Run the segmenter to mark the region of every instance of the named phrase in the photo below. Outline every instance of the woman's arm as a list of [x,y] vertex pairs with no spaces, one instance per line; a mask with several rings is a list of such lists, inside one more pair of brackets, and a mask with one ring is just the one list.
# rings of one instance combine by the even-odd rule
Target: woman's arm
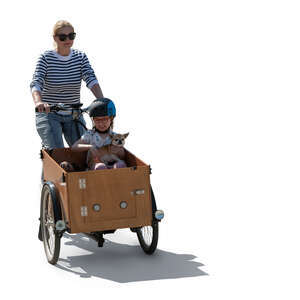
[[88,88],[91,89],[92,92],[96,98],[103,98],[103,94],[97,79],[94,72],[93,68],[92,68],[86,55],[87,54],[84,54],[82,64],[82,77],[84,81],[85,81]]
[[41,92],[37,90],[34,90],[32,93],[33,100],[35,107],[38,111],[39,112],[46,112],[46,113],[50,112],[50,108],[48,104],[42,101]]
[[38,112],[42,112],[46,111],[47,113],[51,111],[48,104],[43,102],[42,99],[41,92],[43,89],[44,84],[47,71],[47,62],[45,57],[43,53],[39,58],[36,67],[35,71],[33,75],[33,78],[30,84],[31,92],[33,99],[35,107],[38,111]]
[[99,84],[98,83],[94,85],[91,88],[91,90],[94,95],[97,99],[99,98],[103,98],[103,94]]

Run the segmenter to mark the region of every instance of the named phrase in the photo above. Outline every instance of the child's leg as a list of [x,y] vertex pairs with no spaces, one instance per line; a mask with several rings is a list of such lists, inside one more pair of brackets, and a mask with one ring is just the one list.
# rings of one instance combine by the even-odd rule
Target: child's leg
[[114,164],[114,168],[123,168],[127,167],[126,163],[122,160],[120,160]]
[[94,166],[93,170],[100,170],[107,169],[107,166],[103,163],[96,163]]

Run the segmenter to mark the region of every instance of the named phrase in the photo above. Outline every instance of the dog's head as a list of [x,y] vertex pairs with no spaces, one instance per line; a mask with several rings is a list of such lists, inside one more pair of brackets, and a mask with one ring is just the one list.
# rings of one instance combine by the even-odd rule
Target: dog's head
[[115,146],[119,146],[120,147],[124,146],[125,142],[125,140],[129,134],[130,133],[125,133],[127,134],[110,134],[110,136],[112,140],[111,144]]
[[60,163],[60,165],[64,170],[68,172],[72,172],[75,171],[74,166],[70,163],[66,161],[64,161]]

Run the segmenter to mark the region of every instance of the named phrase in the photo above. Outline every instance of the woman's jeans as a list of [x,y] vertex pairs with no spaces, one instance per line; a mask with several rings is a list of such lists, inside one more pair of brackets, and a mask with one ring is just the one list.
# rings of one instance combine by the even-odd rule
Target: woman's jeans
[[[61,115],[57,113],[53,112],[48,113],[42,113],[36,112],[36,126],[38,133],[42,140],[42,144],[44,148],[49,149],[60,148],[64,148],[64,145],[62,135],[63,135],[68,145],[71,146],[82,136],[85,131],[82,125],[78,122],[79,133],[79,137],[76,128],[76,123],[73,119],[72,115]],[[84,117],[80,116],[79,121],[85,124]]]

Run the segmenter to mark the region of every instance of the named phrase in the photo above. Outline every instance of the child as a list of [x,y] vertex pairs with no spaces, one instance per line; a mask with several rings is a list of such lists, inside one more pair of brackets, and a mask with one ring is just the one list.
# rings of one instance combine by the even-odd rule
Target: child
[[122,160],[118,161],[112,165],[107,165],[99,160],[97,156],[97,150],[103,146],[111,144],[111,134],[113,134],[112,127],[113,129],[113,121],[116,114],[116,110],[113,101],[107,98],[101,98],[94,101],[89,108],[89,115],[92,119],[94,125],[92,130],[87,130],[81,137],[78,141],[73,144],[72,149],[74,151],[81,151],[89,149],[87,160],[88,168],[92,170],[97,170],[113,168],[121,168],[126,167],[126,163]]

